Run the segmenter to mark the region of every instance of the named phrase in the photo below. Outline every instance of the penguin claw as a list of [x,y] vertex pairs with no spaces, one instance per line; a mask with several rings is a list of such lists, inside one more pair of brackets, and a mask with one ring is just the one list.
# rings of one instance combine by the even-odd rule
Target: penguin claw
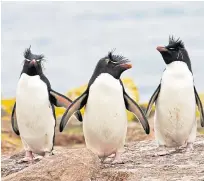
[[194,150],[193,145],[193,143],[187,143],[186,152],[190,152]]
[[17,162],[19,163],[28,162],[33,163],[34,159],[33,161],[34,155],[33,157],[32,151],[26,151],[25,155],[26,156]]
[[54,154],[51,152],[45,152],[44,158],[45,156],[45,158],[48,157],[52,156]]
[[112,163],[110,164],[124,164],[124,162],[121,158],[121,153],[117,151],[115,154],[115,157]]
[[42,156],[38,156],[34,157],[34,160],[40,160],[44,157]]
[[33,158],[29,157],[25,157],[21,159],[16,163],[23,163],[28,162],[33,163]]
[[112,165],[117,164],[124,164],[124,161],[121,159],[117,159],[119,160],[115,160],[110,164],[114,164]]
[[108,158],[115,158],[115,153],[110,155],[109,154]]

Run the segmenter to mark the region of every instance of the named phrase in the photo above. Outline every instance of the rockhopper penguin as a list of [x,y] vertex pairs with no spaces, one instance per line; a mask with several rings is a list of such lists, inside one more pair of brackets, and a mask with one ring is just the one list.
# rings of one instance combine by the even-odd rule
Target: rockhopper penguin
[[[15,133],[20,136],[26,153],[25,157],[20,161],[33,161],[33,153],[35,153],[44,156],[49,156],[52,152],[54,143],[55,129],[56,119],[54,109],[54,105],[59,107],[63,107],[67,108],[71,103],[72,101],[63,95],[53,90],[49,81],[43,73],[42,67],[42,63],[44,59],[44,55],[38,55],[32,54],[29,47],[24,53],[24,62],[23,69],[20,75],[20,78],[17,85],[16,98],[16,102],[14,105],[11,118],[12,123],[12,127]],[[75,115],[77,119],[81,120],[81,116],[80,112],[76,112]]]
[[157,142],[159,146],[169,147],[173,147],[177,149],[182,146],[187,146],[188,151],[193,149],[193,143],[196,138],[197,123],[196,118],[196,103],[200,112],[200,119],[202,127],[204,126],[204,116],[202,104],[200,100],[194,84],[193,71],[192,73],[191,62],[188,53],[184,46],[184,43],[180,40],[175,40],[172,35],[169,39],[169,43],[166,47],[158,46],[157,49],[161,54],[165,63],[166,63],[166,68],[163,73],[160,83],[156,90],[152,96],[147,107],[146,116],[149,116],[153,104],[156,104],[154,123],[155,137]]
[[84,93],[75,100],[72,103],[64,114],[61,121],[60,126],[60,131],[64,131],[63,130],[73,113],[85,106],[85,111],[83,121],[83,130],[86,144],[87,148],[91,150],[101,158],[102,162],[107,157],[113,154],[115,155],[113,163],[121,163],[122,161],[120,155],[124,148],[125,141],[127,129],[127,118],[126,109],[134,113],[137,118],[141,123],[146,133],[149,134],[150,130],[148,122],[143,112],[136,102],[130,98],[128,94],[126,93],[122,82],[120,78],[121,74],[126,70],[132,67],[128,60],[122,56],[117,55],[113,55],[113,53],[109,51],[108,55],[98,61],[92,76],[89,81],[88,86]]

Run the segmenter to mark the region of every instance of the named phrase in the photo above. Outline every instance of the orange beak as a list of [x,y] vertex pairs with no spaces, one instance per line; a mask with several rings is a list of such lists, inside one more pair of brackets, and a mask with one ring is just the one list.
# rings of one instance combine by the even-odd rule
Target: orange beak
[[29,63],[33,65],[36,64],[36,60],[34,59]]
[[132,64],[126,63],[122,63],[124,64],[120,64],[120,66],[126,68],[124,69],[128,69],[132,68]]
[[156,48],[159,52],[163,52],[168,51],[165,47],[159,46]]

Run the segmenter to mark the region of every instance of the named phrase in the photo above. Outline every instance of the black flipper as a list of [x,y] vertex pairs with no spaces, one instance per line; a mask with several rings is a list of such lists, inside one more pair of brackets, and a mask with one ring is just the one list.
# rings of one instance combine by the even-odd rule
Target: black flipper
[[200,99],[196,89],[194,85],[195,99],[196,97],[196,103],[198,107],[198,109],[200,113],[200,117],[201,127],[204,127],[204,113],[202,103]]
[[55,91],[51,88],[51,85],[49,81],[45,75],[43,74],[41,74],[40,77],[41,79],[47,86],[49,97],[51,104],[53,104],[58,107],[61,107],[68,108],[68,107],[72,102],[72,100],[71,100],[65,96]]
[[17,122],[16,111],[16,103],[15,103],[12,111],[11,120],[13,130],[17,135],[21,135],[20,134]]
[[60,132],[62,132],[70,118],[75,112],[76,114],[76,111],[78,111],[86,104],[88,97],[89,90],[87,89],[84,93],[75,100],[72,103],[68,108],[64,114],[61,120],[60,125],[60,129],[59,127]]
[[151,97],[146,110],[146,117],[148,117],[151,112],[153,104],[155,103],[158,97],[160,91],[161,85],[160,83],[159,85],[153,94],[152,97]]
[[123,92],[125,104],[127,110],[133,113],[138,120],[139,120],[142,125],[144,130],[145,130],[146,134],[149,134],[150,133],[150,129],[148,121],[139,105],[131,98],[130,97],[125,91],[122,81],[120,79],[120,83],[123,88]]
[[128,94],[124,91],[123,94],[124,94],[124,98],[126,107],[126,109],[133,113],[140,122],[142,124],[144,131],[145,129],[146,134],[149,134],[150,133],[150,129],[148,121],[144,114],[142,110],[139,106],[134,100],[130,98]]
[[81,122],[83,122],[83,120],[80,110],[79,110],[74,113],[74,114],[77,120]]

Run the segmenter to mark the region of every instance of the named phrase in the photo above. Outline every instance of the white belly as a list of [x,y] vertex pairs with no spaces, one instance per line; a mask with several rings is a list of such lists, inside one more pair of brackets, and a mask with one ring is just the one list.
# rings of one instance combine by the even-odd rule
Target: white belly
[[157,101],[156,105],[155,122],[155,136],[157,141],[159,145],[163,145],[171,147],[181,146],[187,142],[192,131],[192,129],[196,123],[195,116],[196,107],[195,103],[195,99],[193,83],[193,77],[191,73],[188,69],[185,63],[181,62],[174,62],[167,66],[167,68],[164,73],[162,79],[161,85],[161,89]]
[[108,74],[101,74],[95,81],[91,86],[89,91],[89,95],[86,106],[83,125],[83,129],[86,143],[87,147],[100,156],[107,156],[117,151],[123,151],[123,146],[124,146],[127,129],[127,117],[126,110],[124,102],[122,87],[119,82],[119,81],[114,78]]
[[26,150],[30,150],[37,153],[48,151],[51,151],[53,144],[54,129],[55,125],[55,121],[52,110],[49,100],[48,95],[47,88],[46,84],[42,81],[39,76],[29,76],[25,74],[22,74],[17,86],[16,105],[16,110],[17,120],[21,138],[23,143]]

